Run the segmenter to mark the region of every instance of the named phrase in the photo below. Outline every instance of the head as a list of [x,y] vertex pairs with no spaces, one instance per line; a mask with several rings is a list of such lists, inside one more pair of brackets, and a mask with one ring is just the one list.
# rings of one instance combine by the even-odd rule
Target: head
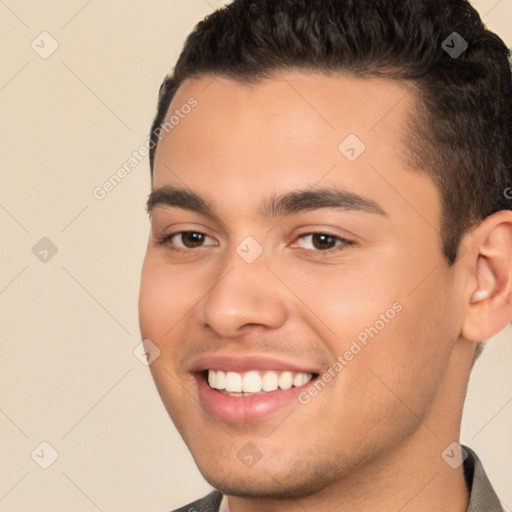
[[[153,191],[148,202],[152,226],[141,282],[140,317],[142,335],[158,347],[161,355],[150,365],[160,396],[207,481],[231,494],[290,496],[312,493],[414,442],[447,444],[458,433],[465,390],[477,345],[503,329],[510,319],[512,204],[506,191],[512,189],[512,87],[508,49],[496,35],[485,29],[476,11],[465,1],[377,1],[236,0],[199,23],[186,43],[173,72],[163,80],[152,130],[150,159]],[[237,405],[241,420],[217,416],[203,405],[198,388],[200,358],[214,356],[271,356],[310,370],[315,376],[296,401],[263,418],[254,417],[242,397]],[[243,450],[255,450],[262,458],[254,468],[241,465]],[[456,57],[448,51],[464,39],[468,47]],[[424,426],[434,426],[438,439],[433,441]]]

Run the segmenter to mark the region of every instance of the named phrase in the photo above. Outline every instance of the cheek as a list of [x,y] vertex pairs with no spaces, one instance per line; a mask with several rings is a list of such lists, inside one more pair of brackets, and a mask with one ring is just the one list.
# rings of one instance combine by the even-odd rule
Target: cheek
[[139,321],[142,337],[154,340],[157,333],[156,328],[160,323],[163,316],[163,310],[166,302],[165,285],[159,277],[156,266],[149,255],[147,253],[142,267],[138,306],[139,312]]
[[160,341],[168,337],[170,331],[185,315],[197,293],[197,289],[194,294],[193,278],[184,279],[182,272],[171,272],[169,266],[159,262],[157,258],[151,255],[146,255],[142,270],[139,297],[139,320],[142,336]]
[[180,322],[190,308],[187,298],[180,289],[186,283],[175,280],[178,273],[172,273],[153,254],[148,254],[145,258],[141,274],[141,282],[139,296],[139,322],[142,339],[149,339],[159,348],[160,354],[149,367],[158,392],[169,414],[174,422],[179,422],[180,418],[189,416],[193,411],[189,410],[191,406],[187,401],[180,400],[183,383],[178,383],[176,379],[176,369],[173,364],[178,358],[180,347],[176,342],[176,334],[181,327]]
[[372,267],[360,259],[351,259],[347,257],[342,263],[335,266],[319,265],[306,267],[302,265],[283,267],[280,272],[285,282],[290,283],[290,287],[304,304],[304,312],[319,329],[319,333],[323,339],[336,339],[331,344],[334,350],[344,350],[346,343],[367,327],[374,324],[399,298],[397,282],[393,280],[391,270],[375,266]]
[[304,302],[304,314],[325,341],[333,364],[341,355],[344,360],[340,375],[337,400],[350,403],[358,396],[354,406],[358,405],[362,396],[375,412],[389,407],[399,410],[403,407],[398,396],[422,411],[427,407],[443,375],[445,363],[449,355],[453,336],[453,314],[447,306],[448,278],[440,268],[425,281],[424,277],[432,271],[431,267],[415,265],[413,255],[400,258],[396,256],[386,258],[381,255],[373,265],[347,260],[338,267],[320,267],[308,272],[282,269],[286,282],[293,283],[293,290]]
[[[368,389],[380,401],[393,405],[408,415],[404,403],[419,416],[423,417],[429,409],[444,378],[450,354],[457,337],[453,335],[453,314],[446,306],[442,284],[433,280],[411,294],[400,298],[402,309],[374,338],[369,339],[367,347],[362,351],[359,361],[361,374],[366,374],[368,379]],[[354,386],[360,376],[352,374]]]

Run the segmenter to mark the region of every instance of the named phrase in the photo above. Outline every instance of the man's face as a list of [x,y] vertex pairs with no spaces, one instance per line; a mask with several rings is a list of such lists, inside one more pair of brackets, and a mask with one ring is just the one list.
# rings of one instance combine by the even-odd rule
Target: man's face
[[[398,82],[292,72],[250,86],[219,77],[188,80],[180,87],[169,110],[168,119],[178,108],[180,120],[159,143],[155,160],[153,189],[183,189],[201,197],[209,212],[180,195],[160,195],[151,210],[151,232],[143,269],[139,304],[141,335],[159,347],[160,354],[150,367],[161,398],[206,480],[225,493],[274,496],[306,495],[376,462],[412,439],[431,439],[440,415],[447,407],[444,393],[453,350],[460,332],[461,310],[456,298],[463,288],[455,270],[449,269],[441,253],[439,192],[427,175],[408,169],[401,142],[414,100]],[[207,386],[207,369],[230,372],[230,386],[245,378],[246,384],[289,387],[289,369],[298,386],[250,395],[230,394]],[[331,198],[314,194],[324,189],[341,192]],[[313,374],[318,377],[302,385],[300,373]],[[193,96],[198,104],[192,109],[181,109]],[[185,232],[160,243],[167,235]],[[284,202],[279,198],[296,192]]]

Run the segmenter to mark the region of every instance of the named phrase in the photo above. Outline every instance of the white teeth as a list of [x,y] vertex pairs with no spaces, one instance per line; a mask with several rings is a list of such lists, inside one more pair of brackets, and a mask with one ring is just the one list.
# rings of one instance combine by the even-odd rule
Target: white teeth
[[305,374],[297,373],[299,374],[295,374],[293,380],[293,386],[297,387],[302,385],[308,382],[308,376]]
[[216,382],[216,372],[213,372],[209,371],[208,374],[208,382],[209,386],[215,389],[217,389]]
[[222,371],[218,371],[216,372],[209,372],[208,375],[208,382],[210,386],[211,387],[215,389],[225,389],[226,385],[226,373]]
[[[225,390],[232,392],[242,392],[242,377],[239,373],[233,372],[227,372],[226,375]],[[221,388],[216,388],[219,389]]]
[[277,390],[279,386],[278,381],[278,377],[276,373],[272,371],[268,371],[263,375],[261,389],[266,392],[273,391]]
[[262,387],[261,379],[257,371],[251,371],[243,374],[242,385],[242,391],[247,392],[260,392]]
[[226,385],[226,376],[225,372],[221,371],[217,371],[216,374],[215,381],[217,390],[218,389],[225,389]]
[[312,374],[297,372],[285,371],[281,372],[271,371],[250,371],[243,373],[208,370],[208,383],[213,389],[224,390],[229,393],[257,393],[274,391],[278,389],[286,390],[294,386],[297,387],[305,384],[312,379]]
[[291,388],[293,383],[293,377],[291,372],[287,371],[285,371],[280,375],[279,380],[279,386],[280,388],[285,390]]

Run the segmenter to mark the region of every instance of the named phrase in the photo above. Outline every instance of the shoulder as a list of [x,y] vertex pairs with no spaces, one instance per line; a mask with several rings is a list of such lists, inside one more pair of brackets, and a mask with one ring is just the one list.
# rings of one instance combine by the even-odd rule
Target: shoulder
[[222,498],[222,493],[216,490],[214,490],[204,497],[187,505],[186,505],[175,510],[172,512],[218,512],[219,506],[221,502]]

